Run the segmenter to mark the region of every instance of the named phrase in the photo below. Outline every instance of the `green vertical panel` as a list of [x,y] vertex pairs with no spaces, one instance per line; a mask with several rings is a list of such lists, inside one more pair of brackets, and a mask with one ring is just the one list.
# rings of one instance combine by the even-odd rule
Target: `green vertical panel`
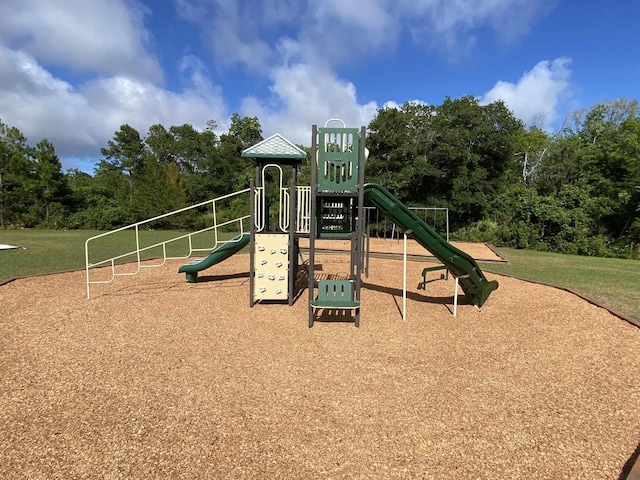
[[320,128],[318,134],[318,192],[357,192],[359,177],[359,147],[360,141],[359,130],[355,128]]

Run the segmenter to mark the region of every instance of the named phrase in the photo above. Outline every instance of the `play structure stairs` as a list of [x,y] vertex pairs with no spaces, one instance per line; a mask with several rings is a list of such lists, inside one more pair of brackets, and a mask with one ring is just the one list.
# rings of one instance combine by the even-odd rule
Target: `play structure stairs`
[[311,306],[315,309],[323,308],[332,309],[356,309],[360,307],[360,302],[353,299],[353,281],[349,280],[318,280],[318,295],[317,299],[311,302]]
[[498,288],[498,281],[488,281],[473,258],[449,243],[420,218],[383,187],[374,183],[369,183],[364,185],[364,192],[366,200],[374,205],[403,230],[406,234],[414,239],[443,263],[447,270],[457,277],[464,292],[472,301],[474,305],[479,307],[483,305],[492,291]]

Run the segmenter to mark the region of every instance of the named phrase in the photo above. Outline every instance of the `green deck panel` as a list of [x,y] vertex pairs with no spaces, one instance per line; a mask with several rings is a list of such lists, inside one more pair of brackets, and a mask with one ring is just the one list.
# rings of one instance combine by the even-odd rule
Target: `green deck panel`
[[318,280],[318,298],[310,303],[313,308],[342,309],[354,309],[359,307],[359,302],[353,299],[353,283],[348,280]]
[[347,240],[351,238],[351,232],[342,233],[338,232],[319,232],[317,238],[321,239],[330,240]]
[[181,266],[178,271],[180,273],[185,273],[186,274],[187,281],[194,281],[197,277],[197,273],[225,260],[239,251],[249,243],[250,239],[250,234],[247,233],[234,238],[230,241],[222,244],[215,249],[206,257],[202,259],[193,261]]
[[454,276],[459,278],[460,284],[466,296],[470,297],[474,305],[479,306],[483,305],[492,291],[498,288],[498,281],[488,281],[474,259],[469,255],[450,244],[414,213],[410,210],[383,187],[374,183],[369,183],[364,186],[365,199],[374,205],[411,237],[443,263]]

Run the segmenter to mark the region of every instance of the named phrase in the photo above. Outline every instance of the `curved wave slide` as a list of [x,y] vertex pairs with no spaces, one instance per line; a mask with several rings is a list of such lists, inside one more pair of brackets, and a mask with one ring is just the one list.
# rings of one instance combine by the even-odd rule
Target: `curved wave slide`
[[194,260],[180,267],[178,273],[186,273],[186,280],[193,283],[197,278],[199,272],[214,265],[223,261],[239,251],[250,242],[250,234],[239,235],[239,236],[227,242],[220,245],[215,249],[205,258]]
[[494,280],[488,281],[473,258],[449,243],[420,218],[383,187],[375,183],[369,183],[364,186],[364,197],[374,205],[411,237],[443,263],[450,272],[459,279],[460,284],[466,296],[471,298],[474,305],[479,307],[483,305],[492,291],[498,288],[498,282]]

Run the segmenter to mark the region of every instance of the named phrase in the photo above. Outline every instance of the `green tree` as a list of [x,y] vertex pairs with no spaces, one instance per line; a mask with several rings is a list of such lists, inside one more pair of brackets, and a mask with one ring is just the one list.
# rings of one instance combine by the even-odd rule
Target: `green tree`
[[640,161],[640,150],[638,146],[638,134],[640,130],[640,121],[637,102],[623,99],[610,102],[602,102],[585,111],[578,112],[574,117],[573,135],[572,139],[575,145],[574,153],[580,161],[579,166],[582,181],[586,183],[604,208],[600,208],[600,217],[596,219],[606,236],[614,241],[621,238],[625,244],[630,233],[631,249],[637,248],[637,243],[633,239],[634,233],[630,229],[636,219],[638,203],[637,187],[640,183],[638,168]]
[[114,135],[114,139],[108,141],[108,148],[101,148],[101,152],[104,156],[110,167],[127,175],[130,177],[134,177],[142,167],[143,163],[144,144],[138,131],[127,124],[123,124],[120,128]]
[[[186,206],[186,195],[183,178],[176,163],[160,163],[153,155],[148,154],[136,183],[134,208],[135,216],[140,220],[149,218],[180,209]],[[182,224],[170,224],[154,225],[155,228],[174,226],[186,226]]]
[[215,153],[218,147],[218,138],[214,131],[215,122],[210,121],[206,130],[199,131],[189,124],[171,127],[169,131],[173,135],[174,141],[176,162],[179,171],[184,177],[187,201],[191,203],[197,203],[216,196],[211,185],[216,181],[211,176],[211,159],[215,157]]
[[422,186],[424,190],[431,188],[452,208],[454,222],[465,224],[480,220],[486,216],[488,207],[492,199],[513,183],[518,181],[519,173],[514,162],[516,139],[522,134],[523,126],[512,114],[502,102],[496,102],[486,105],[480,105],[476,99],[471,97],[464,97],[457,100],[446,99],[444,103],[436,109],[431,119],[432,134],[426,143],[426,152],[427,162],[432,165],[432,171],[442,172],[438,178],[429,178],[429,183]]
[[545,159],[549,155],[552,142],[552,138],[537,126],[533,126],[526,130],[523,129],[519,135],[515,138],[516,159],[521,169],[521,178],[523,183],[527,186],[532,186],[538,173],[538,168],[544,163]]
[[437,202],[434,198],[429,198],[431,190],[424,191],[423,186],[442,176],[442,171],[431,163],[427,163],[427,151],[430,142],[435,134],[432,123],[434,108],[420,103],[408,102],[398,108],[386,107],[379,110],[368,127],[367,146],[371,152],[366,167],[366,174],[368,181],[381,183],[392,193],[403,201],[410,203]]
[[140,176],[144,162],[144,155],[145,147],[138,131],[125,123],[114,135],[114,139],[108,141],[108,148],[101,148],[101,152],[105,159],[100,162],[99,167],[117,173],[120,181],[117,189],[117,193],[125,193],[125,198],[129,198],[129,203],[128,207],[131,208],[134,201],[135,180]]
[[[173,138],[175,161],[183,174],[188,175],[200,172],[202,168],[202,161],[207,152],[208,147],[202,138],[201,133],[188,123],[183,125],[170,127],[169,131]],[[212,136],[210,148],[215,148],[217,141],[215,137],[215,133],[211,132]]]
[[32,171],[31,160],[29,156],[30,151],[26,138],[17,128],[8,126],[0,121],[0,228],[12,224],[23,223],[33,199],[28,186],[32,180]]
[[164,164],[173,163],[178,164],[178,147],[175,134],[171,131],[168,131],[163,125],[155,124],[150,127],[147,135],[144,140],[150,153],[154,156],[158,163]]
[[38,142],[33,152],[34,162],[34,176],[33,187],[36,193],[36,202],[32,208],[33,214],[37,212],[36,223],[55,228],[66,225],[66,215],[70,197],[70,191],[63,173],[61,162],[55,151],[54,147],[46,138]]
[[581,184],[586,185],[586,172],[584,166],[585,159],[582,153],[582,141],[576,134],[565,128],[552,138],[548,152],[537,166],[535,176],[531,178],[535,187],[541,195],[550,195],[559,193],[565,184]]
[[84,172],[74,168],[69,170],[64,174],[70,190],[71,213],[68,223],[68,227],[73,228],[97,228],[89,221],[87,213],[91,207],[97,203],[97,196],[95,186],[97,182],[94,177]]
[[640,242],[640,117],[627,117],[620,126],[618,141],[611,147],[609,160],[606,170],[603,174],[609,176],[609,195],[615,199],[614,216],[615,224],[610,226],[623,238],[628,240],[630,249],[634,251],[638,249]]
[[228,136],[237,140],[240,149],[243,150],[263,140],[261,126],[257,117],[240,117],[239,113],[234,113],[231,118]]
[[416,205],[447,206],[452,210],[452,221],[462,224],[479,220],[484,217],[490,201],[508,185],[518,178],[515,160],[515,143],[517,136],[522,134],[523,126],[511,113],[501,101],[482,106],[473,97],[464,97],[457,100],[446,99],[442,105],[434,107],[410,101],[399,108],[382,108],[369,126],[368,145],[371,151],[371,158],[367,166],[368,179],[382,183],[405,203]]
[[217,180],[217,190],[221,195],[247,187],[253,173],[252,164],[241,156],[243,150],[263,140],[260,123],[256,117],[241,117],[235,112],[231,118],[231,124],[228,133],[220,135],[220,142],[215,158],[210,159],[209,167]]
[[93,176],[88,179],[82,174],[72,174],[72,180],[71,185],[75,201],[78,208],[72,218],[72,226],[79,228],[92,228],[105,230],[120,227],[128,223],[132,223],[132,215],[130,211],[128,189],[122,178],[123,174],[113,168],[106,162],[101,162],[96,168]]
[[603,240],[597,234],[595,223],[589,214],[594,208],[593,199],[589,194],[588,190],[572,185],[565,186],[558,195],[539,195],[533,188],[527,188],[522,184],[516,184],[499,195],[492,203],[492,218],[497,230],[491,240],[499,245],[517,248],[534,248],[539,250],[588,255],[601,255],[605,252]]

